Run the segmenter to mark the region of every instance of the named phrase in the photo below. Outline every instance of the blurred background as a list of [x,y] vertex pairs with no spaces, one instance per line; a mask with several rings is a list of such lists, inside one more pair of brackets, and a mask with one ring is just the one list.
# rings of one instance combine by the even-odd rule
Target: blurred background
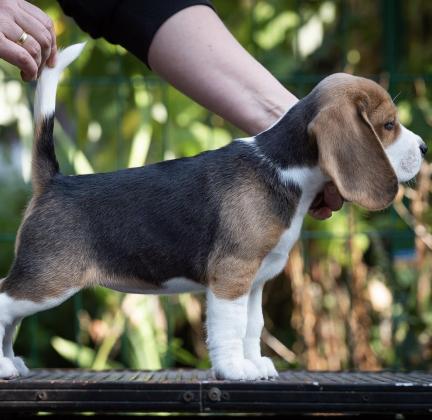
[[[371,214],[348,204],[328,221],[320,222],[307,218],[300,241],[292,252],[286,270],[265,288],[264,304],[266,329],[263,334],[263,348],[280,369],[301,368],[324,370],[353,369],[424,369],[432,367],[432,306],[431,299],[432,247],[430,195],[432,166],[425,161],[416,182],[402,187],[392,209]],[[333,72],[342,71],[373,78],[390,92],[399,108],[401,121],[431,145],[432,107],[432,28],[432,2],[425,0],[382,0],[378,1],[346,0],[309,1],[303,0],[236,1],[214,0],[214,4],[223,21],[245,47],[297,96],[302,97],[323,77]],[[196,154],[203,150],[221,147],[243,133],[196,104],[156,77],[140,62],[121,48],[99,40],[90,40],[80,59],[70,67],[59,88],[55,132],[57,153],[63,174],[79,174],[107,171]],[[129,295],[100,288],[82,292],[58,308],[28,318],[22,323],[16,343],[16,353],[24,356],[32,367],[89,367],[97,369],[116,367],[151,369],[179,366],[207,368],[209,363],[204,341],[203,296],[186,294],[168,297]],[[30,192],[29,180],[34,86],[20,81],[18,70],[0,60],[0,278],[6,275],[12,261],[15,235]],[[55,1],[34,2],[54,19],[60,47],[89,38],[64,16]]]

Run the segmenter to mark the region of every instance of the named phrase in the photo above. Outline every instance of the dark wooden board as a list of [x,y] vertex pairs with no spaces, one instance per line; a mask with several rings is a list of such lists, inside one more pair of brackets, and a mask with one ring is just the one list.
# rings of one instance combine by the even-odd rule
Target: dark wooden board
[[128,412],[215,413],[220,412],[243,413],[329,413],[352,414],[378,413],[387,415],[400,413],[405,414],[432,414],[432,373],[422,372],[319,372],[291,371],[281,372],[278,380],[264,381],[219,381],[214,379],[209,371],[191,370],[135,371],[130,370],[94,371],[73,369],[67,370],[33,370],[28,377],[11,380],[0,380],[0,413],[71,412],[92,412],[99,413]]

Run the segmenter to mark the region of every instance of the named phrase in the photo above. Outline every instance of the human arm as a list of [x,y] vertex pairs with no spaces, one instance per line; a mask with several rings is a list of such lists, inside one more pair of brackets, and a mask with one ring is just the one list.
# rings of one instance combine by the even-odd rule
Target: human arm
[[169,18],[159,29],[155,35],[149,49],[148,60],[150,68],[181,91],[250,135],[254,135],[268,127],[299,100],[286,89],[257,61],[243,48],[226,28],[213,9],[202,5],[197,5],[182,10]]

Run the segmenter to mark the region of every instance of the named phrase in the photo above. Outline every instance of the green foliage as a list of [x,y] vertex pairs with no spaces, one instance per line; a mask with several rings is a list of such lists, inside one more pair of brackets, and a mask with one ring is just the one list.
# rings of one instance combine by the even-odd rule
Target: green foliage
[[[432,217],[427,195],[422,210],[414,213],[414,222],[399,216],[404,208],[409,208],[416,192],[406,187],[406,197],[394,210],[371,214],[348,205],[328,221],[306,220],[302,244],[300,277],[290,268],[266,289],[266,325],[274,340],[265,338],[266,350],[275,357],[279,367],[335,368],[375,366],[402,368],[430,368],[432,317],[430,297],[430,250],[413,231],[420,223],[428,233]],[[430,143],[430,128],[432,124],[431,79],[431,34],[432,4],[418,0],[407,2],[358,2],[354,0],[301,1],[287,0],[230,2],[215,0],[214,4],[221,18],[242,44],[288,88],[300,97],[325,75],[339,70],[376,78],[396,96],[401,120]],[[102,40],[89,40],[84,54],[68,71],[59,89],[55,135],[61,169],[67,174],[109,171],[197,153],[224,145],[242,133],[157,78],[131,54]],[[24,321],[17,342],[17,352],[29,358],[33,366],[127,367],[153,369],[170,366],[209,366],[203,342],[202,311],[200,301],[193,297],[123,296],[115,292],[98,289],[86,291],[61,307]],[[8,272],[13,254],[13,240],[30,193],[29,178],[29,156],[32,136],[31,103],[34,86],[20,84],[18,70],[2,61],[0,67],[0,278]],[[50,0],[41,4],[55,21],[60,47],[89,38],[71,20],[63,16],[56,2]],[[352,351],[352,342],[356,343],[375,364],[363,364]],[[304,330],[310,319],[311,331]],[[367,314],[359,313],[362,304]]]

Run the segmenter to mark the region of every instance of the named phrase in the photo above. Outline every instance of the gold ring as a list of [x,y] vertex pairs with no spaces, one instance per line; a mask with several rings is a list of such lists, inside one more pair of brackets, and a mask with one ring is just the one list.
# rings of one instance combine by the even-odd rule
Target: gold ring
[[23,45],[26,40],[28,36],[28,35],[24,30],[23,32],[17,42],[17,43]]

